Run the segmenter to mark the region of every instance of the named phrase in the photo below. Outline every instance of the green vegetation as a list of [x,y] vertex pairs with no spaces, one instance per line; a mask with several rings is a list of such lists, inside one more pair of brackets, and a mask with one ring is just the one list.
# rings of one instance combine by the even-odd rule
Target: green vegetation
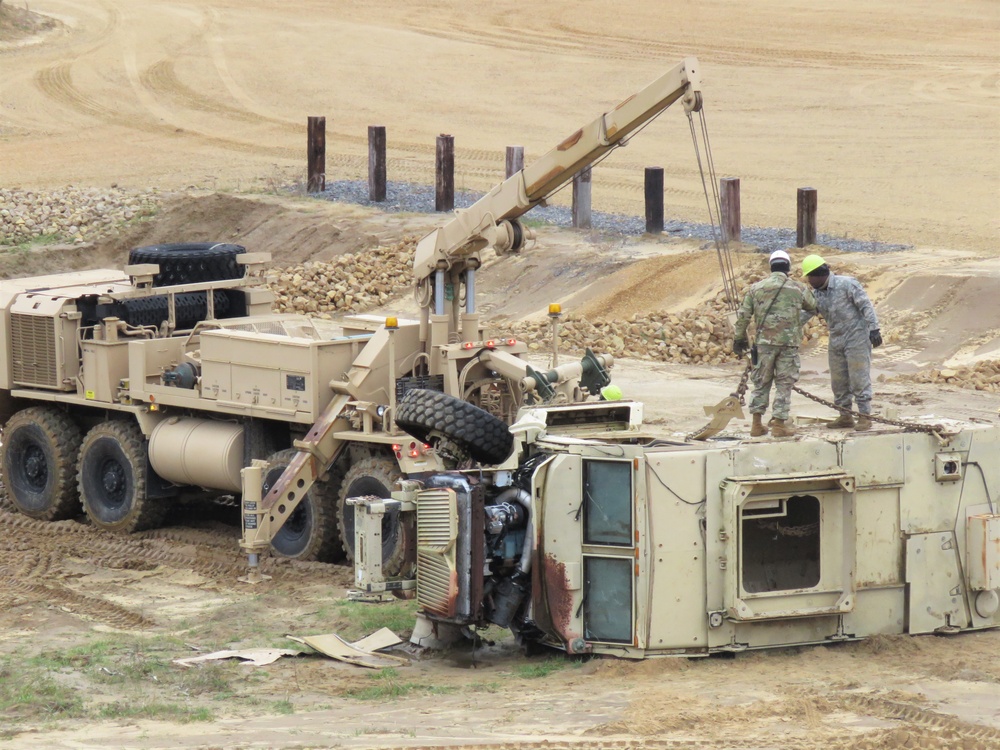
[[338,634],[346,640],[352,641],[385,627],[402,637],[406,637],[412,631],[418,606],[415,600],[402,600],[384,603],[370,603],[354,601],[336,601],[333,616]]
[[[194,704],[193,697],[209,696],[218,701],[233,695],[232,681],[239,665],[221,662],[202,665],[195,669],[181,669],[169,662],[186,649],[180,642],[165,638],[120,637],[113,639],[103,638],[61,650],[46,650],[31,656],[15,653],[0,660],[0,713],[5,719],[0,738],[14,737],[22,728],[43,721],[88,718],[119,719],[153,718],[184,723],[214,720],[214,713],[208,708]],[[101,686],[115,686],[114,692]],[[114,701],[105,697],[113,692]]]
[[393,699],[413,694],[445,694],[455,692],[457,688],[406,682],[400,681],[397,670],[389,668],[367,676],[374,684],[362,688],[346,691],[345,696],[361,700],[380,700]]
[[521,678],[532,679],[545,677],[554,672],[559,671],[571,666],[579,666],[580,662],[571,661],[563,656],[552,656],[542,660],[517,666],[513,671],[514,675]]

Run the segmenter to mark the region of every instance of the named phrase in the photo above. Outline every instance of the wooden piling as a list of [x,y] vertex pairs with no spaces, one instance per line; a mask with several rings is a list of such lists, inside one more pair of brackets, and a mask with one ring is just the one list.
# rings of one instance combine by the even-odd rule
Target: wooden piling
[[435,209],[439,213],[454,210],[454,136],[447,134],[442,134],[437,137],[436,144],[436,161],[435,170],[436,176]]
[[579,172],[573,179],[572,214],[573,227],[589,229],[592,225],[591,211],[592,183],[592,168],[588,166]]
[[645,167],[645,206],[646,232],[652,234],[659,234],[663,232],[664,226],[664,169],[660,167]]
[[369,200],[375,202],[385,202],[387,195],[387,160],[386,151],[387,147],[386,130],[385,126],[368,126],[368,147],[369,151],[368,166]]
[[815,244],[817,233],[817,216],[818,198],[816,188],[798,188],[797,195],[797,229],[796,240],[797,248]]
[[514,174],[523,169],[524,165],[524,151],[523,146],[506,146],[505,179],[510,177]]
[[322,192],[325,188],[325,170],[326,166],[325,143],[325,117],[319,117],[309,116],[307,122],[307,193]]
[[720,178],[721,226],[724,241],[741,242],[741,217],[740,178]]

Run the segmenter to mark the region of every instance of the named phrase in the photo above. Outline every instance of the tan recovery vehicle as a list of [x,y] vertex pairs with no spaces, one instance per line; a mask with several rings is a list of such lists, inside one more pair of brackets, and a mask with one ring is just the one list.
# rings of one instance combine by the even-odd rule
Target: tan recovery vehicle
[[[485,339],[476,305],[475,276],[486,247],[500,254],[519,251],[533,235],[518,219],[680,99],[688,112],[701,110],[697,61],[690,57],[610,112],[594,120],[419,242],[413,265],[421,319],[412,322],[353,316],[340,325],[271,311],[272,296],[263,283],[267,257],[230,245],[173,245],[134,249],[124,270],[99,270],[0,282],[0,419],[4,426],[0,459],[5,495],[23,514],[53,521],[84,511],[98,527],[125,532],[154,527],[177,499],[193,491],[240,493],[242,467],[266,458],[258,527],[245,529],[244,546],[255,553],[270,544],[278,554],[303,559],[339,560],[351,554],[355,539],[353,510],[345,503],[350,496],[388,494],[403,475],[442,469],[449,457],[459,455],[486,465],[506,461],[513,445],[507,427],[523,404],[581,404],[609,382],[610,356],[587,353],[584,359],[537,372],[522,357],[528,345],[513,338]],[[399,573],[414,542],[405,526],[389,513],[381,529],[380,562],[388,573]],[[569,416],[569,427],[600,432],[618,412],[588,405]],[[433,444],[411,438],[396,425],[417,419],[440,420]],[[413,390],[406,407],[396,401]]]

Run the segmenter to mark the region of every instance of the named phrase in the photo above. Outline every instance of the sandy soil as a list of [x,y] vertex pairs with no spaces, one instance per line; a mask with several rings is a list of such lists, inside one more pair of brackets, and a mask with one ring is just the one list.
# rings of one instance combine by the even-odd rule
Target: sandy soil
[[[990,251],[998,242],[1000,169],[1000,9],[990,0],[939,3],[926,0],[884,6],[860,0],[841,0],[821,6],[796,0],[769,0],[751,5],[725,0],[669,8],[657,0],[629,2],[483,2],[319,2],[315,0],[192,0],[164,3],[147,0],[41,0],[30,7],[62,23],[43,44],[0,50],[3,72],[0,118],[0,181],[37,187],[71,183],[249,188],[303,176],[306,116],[327,116],[328,179],[366,176],[367,125],[388,127],[390,179],[432,181],[434,136],[446,132],[456,136],[458,186],[485,190],[502,174],[504,146],[521,143],[529,161],[688,55],[700,58],[715,162],[720,174],[741,177],[746,224],[784,227],[794,223],[796,187],[818,188],[821,231],[867,239]],[[705,208],[686,120],[672,110],[594,172],[594,208],[642,214],[643,167],[657,165],[666,169],[667,216],[703,220]]]
[[[917,245],[907,253],[830,258],[863,274],[893,340],[876,353],[877,403],[909,416],[996,420],[1000,398],[963,390],[892,382],[886,379],[929,366],[996,358],[1000,349],[1000,262],[994,250],[1000,233],[999,7],[988,0],[943,4],[919,0],[890,8],[849,0],[819,6],[787,0],[707,2],[673,9],[652,0],[628,3],[339,2],[40,0],[30,7],[60,22],[40,37],[0,40],[0,181],[32,188],[72,183],[198,188],[170,198],[156,217],[96,246],[49,248],[0,257],[3,276],[121,264],[127,247],[159,241],[229,239],[272,253],[278,263],[322,260],[428,230],[435,216],[384,216],[371,210],[270,197],[219,195],[212,188],[265,190],[303,175],[305,116],[328,116],[328,179],[364,176],[367,124],[389,127],[390,179],[432,180],[434,135],[456,135],[459,186],[483,190],[500,177],[505,144],[524,144],[528,160],[689,53],[701,58],[716,165],[724,174],[742,177],[746,223],[787,226],[793,223],[796,186],[820,189],[821,231]],[[94,642],[142,643],[122,656],[130,667],[225,645],[290,645],[282,637],[357,628],[356,613],[340,607],[351,573],[342,566],[265,562],[271,580],[253,589],[241,583],[235,507],[222,505],[176,514],[163,529],[125,538],[98,533],[80,521],[38,524],[0,508],[0,662],[29,669],[52,654],[77,653],[50,673],[97,705],[159,701],[212,710],[215,720],[185,724],[119,712],[58,721],[11,710],[0,727],[0,746],[15,748],[244,748],[359,747],[644,748],[1000,748],[1000,631],[945,638],[901,638],[690,661],[556,663],[523,657],[510,643],[414,659],[391,683],[413,688],[366,701],[360,692],[374,684],[367,673],[315,657],[289,658],[265,668],[222,667],[225,689],[198,689],[168,670],[122,683],[123,664],[94,658]],[[498,321],[538,315],[551,300],[594,318],[693,305],[719,288],[716,258],[693,245],[649,238],[621,243],[552,229],[530,254],[488,263],[481,276],[481,307]],[[704,202],[683,116],[671,111],[594,172],[595,208],[641,213],[643,166],[666,166],[668,216],[701,220]],[[681,435],[705,423],[701,408],[733,390],[735,368],[623,361],[614,374],[630,396],[645,401],[648,424]],[[802,386],[824,395],[828,380],[821,341],[804,353]],[[796,400],[797,415],[825,416],[824,407]],[[389,306],[405,315],[413,304],[402,296]]]

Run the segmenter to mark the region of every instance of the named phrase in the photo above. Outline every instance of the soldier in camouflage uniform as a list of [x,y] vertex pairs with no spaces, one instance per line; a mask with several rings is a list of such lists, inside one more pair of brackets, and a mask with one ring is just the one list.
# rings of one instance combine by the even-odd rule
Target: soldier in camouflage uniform
[[771,272],[769,276],[751,286],[741,305],[735,327],[734,352],[741,357],[748,349],[747,327],[752,318],[756,326],[756,344],[758,356],[752,375],[754,387],[750,407],[752,418],[751,437],[765,435],[767,431],[762,422],[762,415],[767,409],[772,382],[775,388],[771,434],[776,437],[793,436],[794,430],[788,422],[792,386],[797,382],[800,368],[799,349],[802,338],[801,316],[805,313],[812,314],[816,312],[816,302],[812,293],[805,285],[788,278],[790,259],[786,252],[780,250],[772,253],[769,259]]
[[[852,277],[833,274],[821,256],[809,255],[803,260],[802,269],[814,291],[819,313],[826,322],[829,330],[828,357],[835,403],[840,411],[839,418],[827,426],[831,428],[850,428],[856,425],[850,413],[853,399],[860,415],[857,424],[858,431],[870,429],[872,391],[870,370],[872,348],[882,345],[878,319],[872,303],[859,282]],[[803,313],[803,324],[813,315]]]

